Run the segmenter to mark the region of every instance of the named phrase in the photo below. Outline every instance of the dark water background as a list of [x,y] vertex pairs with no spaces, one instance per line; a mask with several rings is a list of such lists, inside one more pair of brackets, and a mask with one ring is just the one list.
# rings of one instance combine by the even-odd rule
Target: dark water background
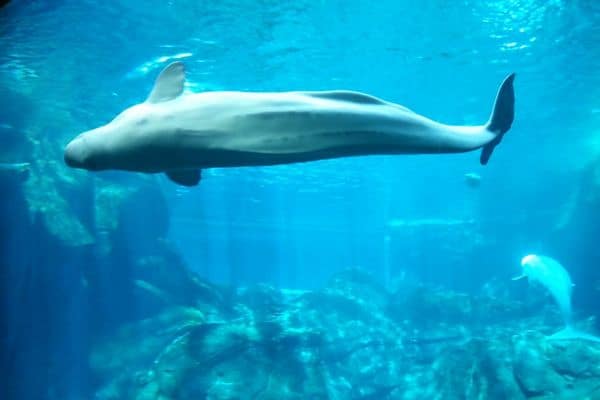
[[[443,156],[365,157],[277,167],[206,171],[200,187],[184,191],[160,176],[148,194],[121,212],[120,242],[108,260],[93,255],[101,251],[101,230],[92,232],[96,245],[71,247],[46,234],[40,204],[25,203],[18,184],[3,183],[0,238],[1,260],[0,291],[3,376],[6,398],[54,398],[46,389],[51,381],[64,399],[77,399],[90,383],[85,369],[87,349],[94,331],[107,330],[145,307],[130,300],[127,261],[154,252],[149,237],[166,233],[190,268],[213,282],[237,285],[268,283],[281,287],[318,288],[337,270],[356,265],[368,270],[388,285],[405,277],[475,294],[492,281],[505,282],[518,273],[520,257],[537,251],[556,257],[569,269],[576,284],[574,307],[584,315],[597,314],[600,274],[600,218],[596,208],[569,213],[594,180],[588,168],[600,156],[600,8],[596,1],[421,1],[219,1],[110,1],[13,1],[0,12],[0,163],[29,162],[42,178],[47,170],[53,181],[28,186],[25,193],[50,192],[56,180],[70,184],[65,206],[83,221],[91,220],[95,205],[89,188],[95,185],[89,174],[69,172],[62,164],[61,148],[77,133],[108,122],[117,112],[145,98],[159,70],[177,57],[187,64],[189,90],[315,90],[344,88],[368,92],[449,124],[477,124],[487,120],[498,84],[509,72],[516,72],[517,115],[513,127],[486,167],[479,166],[477,153]],[[104,179],[134,186],[137,176],[107,172]],[[481,187],[474,189],[465,184],[463,174],[470,172],[481,174]],[[81,283],[83,278],[103,282],[90,292]],[[399,220],[409,224],[411,229],[398,227]]]

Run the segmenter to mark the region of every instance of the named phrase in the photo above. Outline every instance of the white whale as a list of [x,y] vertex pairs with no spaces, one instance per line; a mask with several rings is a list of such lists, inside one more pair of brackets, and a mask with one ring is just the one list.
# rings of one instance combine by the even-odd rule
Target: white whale
[[204,168],[258,166],[291,163],[360,155],[389,154],[455,153],[483,148],[480,160],[484,165],[513,123],[514,116],[514,74],[509,75],[500,86],[489,122],[478,126],[455,126],[438,123],[401,106],[362,93],[347,91],[287,92],[214,92],[183,94],[185,71],[183,63],[174,61],[160,73],[147,100],[127,109],[106,125],[80,134],[66,146],[64,158],[68,166],[90,170],[122,170],[152,173],[165,172],[174,182],[191,187],[200,181],[200,170]]
[[572,303],[571,305],[572,292],[574,285],[568,272],[558,261],[550,257],[532,254],[523,257],[521,261],[523,272],[520,276],[512,279],[515,280],[523,278],[528,278],[529,283],[536,283],[546,288],[550,293],[556,302],[560,309],[565,325],[564,329],[550,336],[550,339],[581,339],[600,342],[600,338],[577,330],[572,325]]

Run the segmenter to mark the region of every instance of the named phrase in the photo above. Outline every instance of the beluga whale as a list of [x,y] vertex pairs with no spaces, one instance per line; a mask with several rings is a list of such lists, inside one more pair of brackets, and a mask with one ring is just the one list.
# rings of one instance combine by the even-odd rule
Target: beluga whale
[[493,151],[513,124],[515,99],[513,85],[515,73],[508,75],[500,85],[489,120],[485,124],[474,126],[446,125],[421,115],[403,106],[366,94],[347,90],[270,92],[217,91],[198,93],[184,93],[185,69],[183,62],[177,61],[165,67],[158,76],[148,98],[143,102],[128,108],[107,124],[82,133],[66,145],[63,158],[68,166],[92,171],[119,170],[147,173],[165,173],[172,181],[185,186],[193,186],[199,183],[202,169],[213,168],[263,166],[304,162],[344,157],[374,155],[459,153],[481,149],[480,163],[486,165]]
[[572,292],[574,285],[568,272],[562,264],[553,258],[547,256],[530,254],[522,258],[521,263],[523,270],[520,276],[513,278],[515,280],[527,278],[530,283],[540,285],[547,289],[559,307],[563,320],[565,325],[563,329],[548,337],[551,339],[558,340],[577,339],[581,339],[596,342],[600,342],[600,338],[596,336],[580,331],[573,327],[572,308]]

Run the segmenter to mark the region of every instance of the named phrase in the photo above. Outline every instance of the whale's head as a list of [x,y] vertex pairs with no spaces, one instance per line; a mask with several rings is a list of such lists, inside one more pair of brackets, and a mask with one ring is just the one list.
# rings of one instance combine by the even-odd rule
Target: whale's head
[[527,277],[531,281],[536,281],[540,282],[545,285],[545,281],[547,280],[548,276],[548,265],[544,262],[543,257],[539,256],[535,254],[529,254],[521,259],[521,266],[523,269],[523,277]]
[[535,275],[535,273],[540,267],[540,261],[539,256],[533,254],[529,254],[529,255],[524,256],[521,261],[521,266],[523,270],[524,275]]
[[557,300],[560,303],[566,303],[570,302],[570,298],[573,285],[568,271],[556,260],[551,257],[531,254],[526,256],[520,261],[523,268],[523,276],[527,277],[529,281],[536,282],[547,288]]
[[164,104],[177,98],[183,91],[185,75],[183,64],[179,62],[175,62],[166,67],[159,75],[151,92],[145,102],[133,106],[126,109],[106,125],[82,133],[68,143],[64,151],[64,162],[71,167],[94,171],[114,169],[147,172],[160,172],[164,157],[161,146],[164,148],[165,127],[162,121],[165,113],[160,111],[165,109]]
[[129,108],[124,111],[106,125],[81,133],[67,144],[64,151],[64,161],[70,167],[96,171],[115,169],[131,169],[136,170],[135,165],[136,161],[143,149],[145,143],[152,133],[152,111],[149,105],[142,103]]
[[100,133],[98,133],[97,129],[85,132],[79,135],[67,144],[64,153],[64,160],[67,165],[71,167],[95,171],[107,169],[105,152],[102,149]]

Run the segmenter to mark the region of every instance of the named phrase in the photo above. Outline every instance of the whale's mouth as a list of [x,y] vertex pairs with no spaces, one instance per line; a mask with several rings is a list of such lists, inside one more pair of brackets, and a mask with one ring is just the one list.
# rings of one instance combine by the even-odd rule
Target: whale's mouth
[[75,168],[82,168],[84,164],[83,160],[81,156],[81,152],[80,148],[82,147],[81,139],[77,138],[67,144],[64,153],[64,161],[67,166]]
[[66,165],[70,167],[91,170],[96,170],[98,169],[94,160],[90,153],[88,144],[85,138],[80,136],[74,139],[69,143],[67,145],[64,152],[64,161]]

